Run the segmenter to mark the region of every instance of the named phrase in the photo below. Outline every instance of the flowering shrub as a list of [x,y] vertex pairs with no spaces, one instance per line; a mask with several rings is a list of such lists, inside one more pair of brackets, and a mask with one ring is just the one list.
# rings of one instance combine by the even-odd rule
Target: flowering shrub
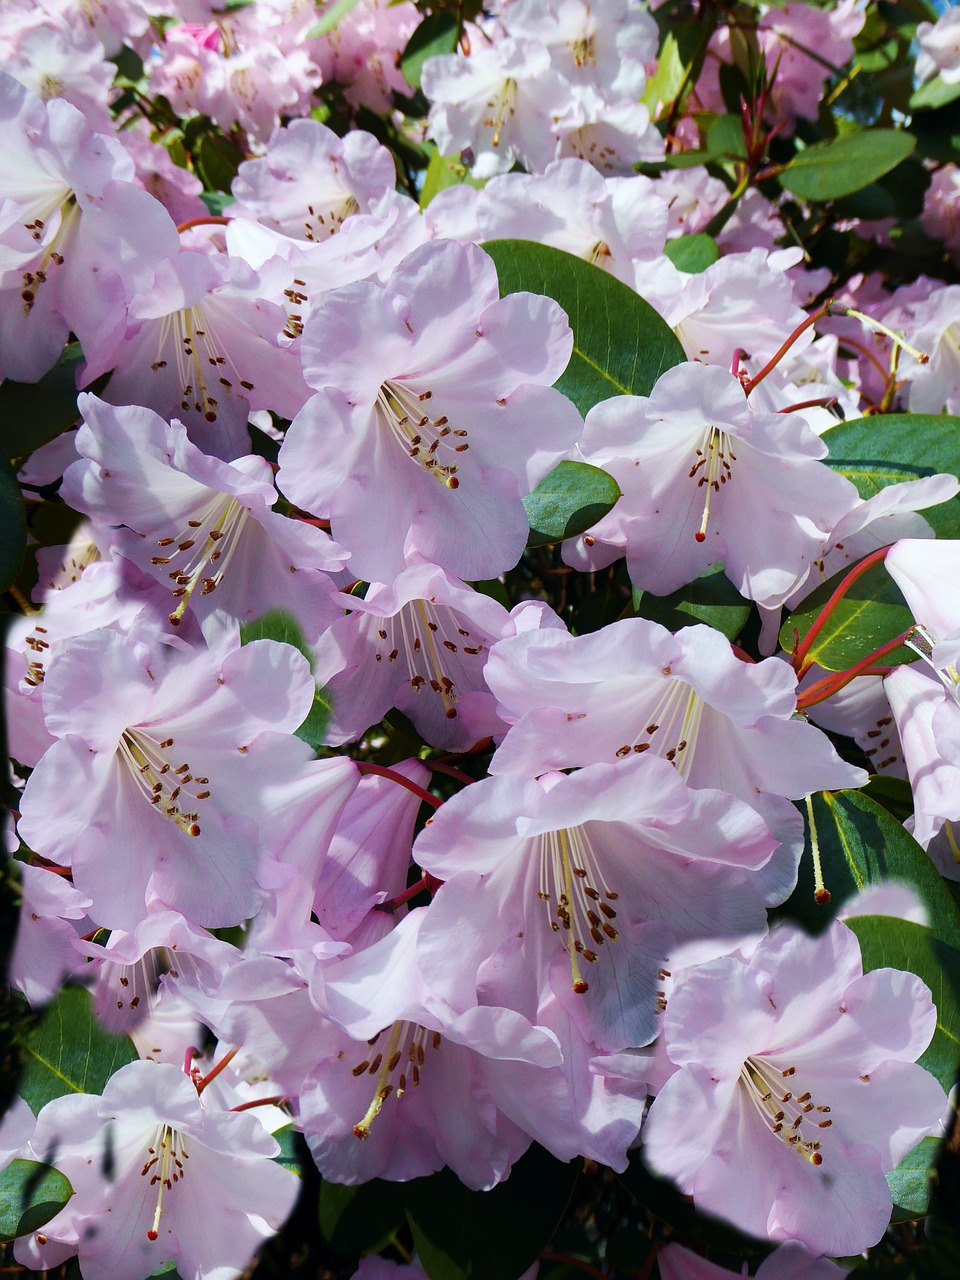
[[98,1280],[225,1280],[242,1274],[400,1280],[573,1280],[869,1277],[917,1280],[958,1271],[956,1117],[948,1096],[960,1065],[960,53],[956,8],[879,0],[417,0],[8,0],[0,17],[0,574],[5,613],[7,998],[9,1108],[0,1128],[0,1245],[6,1271]]

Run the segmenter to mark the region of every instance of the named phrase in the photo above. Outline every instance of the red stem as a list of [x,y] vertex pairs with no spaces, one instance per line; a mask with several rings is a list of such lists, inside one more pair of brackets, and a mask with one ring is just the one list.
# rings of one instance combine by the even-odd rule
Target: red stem
[[837,403],[837,396],[830,396],[805,401],[777,410],[778,413],[784,413],[793,412],[812,407],[831,407]]
[[464,772],[450,765],[440,761],[428,760],[424,762],[430,769],[444,773],[466,784],[473,784],[476,780]]
[[825,700],[842,689],[855,678],[869,672],[875,660],[886,655],[902,645],[914,630],[913,626],[874,651],[849,670],[826,677],[812,684],[798,696],[797,709],[802,710]]
[[249,1101],[231,1108],[232,1112],[241,1112],[255,1107],[267,1105],[281,1105],[285,1103],[286,1099],[282,1094],[276,1096],[263,1098]]
[[235,1048],[228,1052],[220,1062],[215,1065],[208,1074],[201,1079],[197,1084],[197,1090],[199,1094],[219,1075],[238,1053],[239,1049]]
[[357,767],[361,774],[374,774],[388,778],[404,787],[423,801],[438,809],[443,802],[431,793],[393,769],[369,762],[357,762]]
[[831,305],[840,305],[832,298],[826,301],[822,306],[808,316],[789,336],[770,360],[744,387],[745,395],[749,396],[758,384],[773,370],[790,348],[806,330],[816,323],[819,319],[830,314]]
[[429,892],[433,894],[444,883],[427,872],[422,872],[422,878],[413,885],[394,897],[389,899],[382,903],[376,904],[374,909],[386,912],[393,912],[398,906],[402,905],[422,892]]
[[207,215],[190,219],[177,226],[177,230],[178,234],[197,226],[208,225],[227,225],[233,220],[224,216],[214,215]]
[[840,599],[844,596],[856,580],[875,564],[883,559],[890,548],[889,545],[868,555],[846,575],[830,597],[793,654],[792,665],[801,677],[809,664],[804,665],[808,653],[814,641],[828,620]]

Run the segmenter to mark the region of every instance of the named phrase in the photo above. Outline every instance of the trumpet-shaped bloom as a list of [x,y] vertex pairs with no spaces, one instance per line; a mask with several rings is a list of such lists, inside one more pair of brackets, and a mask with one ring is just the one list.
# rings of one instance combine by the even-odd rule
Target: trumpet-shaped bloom
[[856,936],[839,921],[816,940],[788,926],[780,926],[759,943],[749,960],[730,955],[697,967],[672,991],[664,1018],[665,1051],[678,1069],[659,1092],[643,1130],[646,1158],[655,1171],[674,1178],[700,1209],[725,1217],[748,1232],[778,1240],[797,1240],[811,1250],[839,1256],[857,1253],[877,1242],[890,1219],[891,1199],[885,1176],[923,1137],[935,1133],[947,1099],[936,1079],[914,1063],[933,1035],[937,1015],[927,987],[914,975],[887,968],[864,974]]
[[406,567],[405,552],[414,552],[464,579],[491,578],[517,563],[527,538],[527,521],[521,500],[574,444],[582,428],[577,409],[551,386],[568,362],[573,339],[563,311],[551,300],[523,292],[501,299],[494,263],[476,247],[435,240],[403,259],[384,289],[370,282],[348,285],[329,294],[306,323],[301,343],[305,377],[318,390],[292,422],[280,452],[279,487],[297,505],[331,521],[333,537],[351,552],[350,570],[370,581],[390,580]]
[[102,1095],[72,1094],[50,1101],[40,1113],[30,1147],[34,1159],[53,1160],[73,1185],[74,1196],[46,1226],[17,1242],[16,1257],[31,1267],[47,1269],[77,1254],[85,1280],[143,1280],[172,1258],[184,1277],[239,1275],[261,1242],[281,1228],[300,1191],[298,1177],[272,1160],[280,1146],[253,1115],[206,1108],[191,1079],[172,1064],[143,1061],[127,1064],[110,1079]]

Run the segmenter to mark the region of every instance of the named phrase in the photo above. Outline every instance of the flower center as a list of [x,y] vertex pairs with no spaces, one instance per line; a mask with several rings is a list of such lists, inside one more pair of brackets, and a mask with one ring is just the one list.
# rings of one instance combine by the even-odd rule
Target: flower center
[[750,1056],[745,1060],[740,1072],[740,1082],[767,1129],[809,1163],[818,1167],[823,1161],[818,1133],[832,1126],[831,1107],[814,1103],[810,1091],[797,1094],[784,1086],[797,1073],[794,1066],[779,1068],[765,1058]]
[[652,748],[656,754],[672,763],[683,778],[688,778],[691,771],[695,747],[703,717],[704,701],[689,684],[678,678],[669,682],[650,714],[650,719],[637,735],[632,744],[623,744],[616,752],[617,758],[623,758],[632,752],[640,754]]
[[[368,1138],[373,1121],[380,1112],[385,1101],[393,1093],[399,1101],[409,1086],[416,1087],[420,1084],[421,1069],[425,1066],[427,1047],[437,1051],[443,1042],[440,1033],[406,1021],[396,1021],[392,1027],[378,1033],[367,1044],[377,1051],[350,1069],[354,1078],[367,1074],[376,1077],[376,1092],[363,1118],[353,1129],[354,1136],[363,1142]],[[386,1048],[376,1049],[378,1043],[387,1033],[389,1029],[389,1043]]]
[[401,662],[410,671],[409,682],[417,694],[428,688],[441,700],[446,719],[456,719],[458,712],[454,704],[457,698],[456,683],[447,672],[451,669],[449,655],[463,654],[475,659],[484,653],[485,647],[483,638],[472,636],[450,608],[443,606],[438,607],[428,600],[418,599],[407,603],[394,618],[383,619],[377,633],[380,643],[374,656],[376,662]]
[[44,249],[38,262],[34,261],[32,269],[22,271],[22,285],[20,294],[23,305],[23,314],[28,316],[35,304],[38,290],[48,279],[48,271],[51,265],[62,266],[65,260],[63,251],[80,215],[80,210],[74,192],[62,187],[56,197],[38,212],[34,205],[35,216],[31,222],[23,224],[35,241],[42,241],[50,218],[56,213],[60,214],[59,225],[56,231]]
[[[240,377],[235,365],[213,329],[211,318],[202,306],[197,305],[166,315],[159,323],[157,356],[150,366],[151,372],[158,373],[169,365],[167,357],[172,354],[176,367],[176,378],[180,385],[180,409],[185,412],[195,411],[210,423],[218,421],[220,402],[212,392],[221,387],[227,392],[242,396],[254,389],[254,383]],[[234,380],[226,376],[229,371]]]
[[494,148],[499,146],[503,127],[509,118],[515,114],[515,109],[517,85],[515,80],[507,78],[503,83],[498,94],[486,103],[487,109],[491,113],[483,118],[482,126],[493,129],[491,144]]
[[561,934],[570,958],[573,992],[585,995],[590,985],[583,977],[580,960],[592,964],[598,961],[598,949],[607,941],[615,942],[620,935],[612,923],[618,913],[611,904],[618,899],[619,893],[608,888],[600,890],[594,886],[604,883],[596,853],[583,826],[544,833],[536,838],[536,855],[539,859],[539,883],[538,898],[547,905],[549,923],[553,932]]
[[195,837],[201,833],[198,811],[181,808],[184,803],[205,800],[211,794],[208,789],[198,790],[194,788],[207,786],[209,778],[192,775],[187,761],[174,768],[163,752],[174,745],[174,739],[169,737],[159,742],[140,729],[126,728],[121,736],[117,751],[121,761],[128,769],[140,791],[161,814],[172,821],[187,835]]
[[187,522],[187,528],[175,535],[158,539],[157,546],[164,549],[173,548],[170,553],[152,557],[151,564],[158,566],[172,566],[167,575],[173,582],[172,595],[180,601],[168,618],[172,625],[178,625],[197,587],[201,596],[212,593],[221,581],[247,524],[249,511],[232,497],[218,493]]
[[705,541],[712,499],[733,475],[731,465],[736,459],[725,433],[710,425],[705,430],[700,444],[695,451],[695,459],[688,476],[697,480],[697,487],[705,488],[703,515],[699,529],[694,536],[701,543]]
[[322,204],[316,203],[307,206],[308,217],[303,220],[305,239],[311,242],[318,242],[338,232],[346,218],[359,211],[359,205],[352,193],[342,192],[338,196],[329,199]]
[[173,1185],[185,1176],[185,1163],[189,1156],[181,1133],[166,1124],[159,1126],[154,1145],[148,1147],[148,1158],[141,1171],[141,1177],[149,1177],[150,1186],[157,1186],[157,1201],[152,1225],[146,1234],[151,1241],[157,1240],[159,1235],[159,1225],[162,1212],[164,1192],[172,1190]]
[[436,455],[442,448],[455,455],[466,453],[469,448],[466,429],[451,428],[444,414],[432,420],[422,406],[432,398],[432,391],[426,390],[418,393],[397,381],[387,380],[381,386],[377,395],[377,407],[389,430],[399,442],[405,453],[425,471],[450,489],[459,488],[458,469],[455,458],[448,462],[441,461]]

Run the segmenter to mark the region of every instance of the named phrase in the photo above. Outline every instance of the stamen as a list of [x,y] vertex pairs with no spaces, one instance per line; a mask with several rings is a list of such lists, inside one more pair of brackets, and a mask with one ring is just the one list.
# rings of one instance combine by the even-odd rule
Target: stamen
[[749,1056],[743,1064],[740,1073],[740,1082],[767,1129],[810,1164],[818,1166],[823,1162],[820,1139],[805,1138],[801,1132],[804,1120],[810,1118],[810,1122],[820,1130],[831,1126],[832,1120],[822,1121],[810,1115],[829,1113],[830,1106],[817,1106],[810,1101],[810,1091],[794,1096],[789,1090],[783,1091],[782,1079],[795,1075],[796,1067],[779,1068],[764,1057]]

